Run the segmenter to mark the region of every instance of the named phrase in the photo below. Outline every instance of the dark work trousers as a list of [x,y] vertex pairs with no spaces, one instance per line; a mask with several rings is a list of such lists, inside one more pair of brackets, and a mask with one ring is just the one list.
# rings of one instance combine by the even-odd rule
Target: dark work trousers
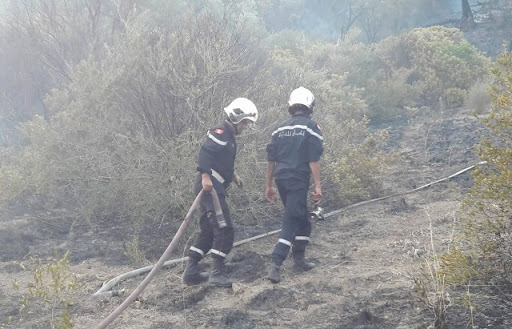
[[[203,257],[211,250],[212,257],[225,258],[232,248],[234,240],[234,232],[229,210],[226,201],[226,191],[224,186],[214,178],[212,178],[213,186],[218,195],[226,226],[222,228],[218,224],[214,209],[212,193],[203,193],[200,203],[200,209],[201,215],[199,224],[200,226],[200,231],[194,242],[193,246],[189,248],[188,256],[199,261]],[[194,191],[196,196],[202,188],[201,177],[200,175],[196,181]]]
[[309,218],[307,204],[308,182],[290,178],[291,179],[276,179],[276,185],[285,209],[283,219],[282,228],[278,242],[275,246],[272,253],[272,259],[273,263],[280,266],[286,258],[292,246],[292,252],[304,252],[309,241],[312,228]]

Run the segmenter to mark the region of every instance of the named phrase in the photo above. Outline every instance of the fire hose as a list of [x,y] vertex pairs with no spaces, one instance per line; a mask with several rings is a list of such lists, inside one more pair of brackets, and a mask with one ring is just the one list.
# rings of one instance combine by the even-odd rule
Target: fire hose
[[[167,248],[155,265],[149,266],[133,271],[126,273],[111,280],[102,286],[93,296],[118,296],[123,293],[118,291],[107,291],[124,279],[130,277],[150,271],[147,276],[122,304],[118,306],[115,310],[96,327],[96,329],[103,329],[122,313],[134,300],[136,300],[158,271],[165,265],[169,265],[181,262],[189,258],[187,257],[166,261],[188,224],[193,213],[200,201],[203,191],[200,191],[189,210],[178,230]],[[453,174],[410,190],[352,204],[325,214],[323,208],[317,206],[309,215],[311,220],[322,220],[346,210],[367,204],[402,195],[407,195],[426,188],[438,183],[448,180],[472,169],[479,165],[487,164],[486,160],[481,162],[461,170]],[[249,238],[234,243],[234,247],[250,241],[269,236],[280,232],[282,229],[279,229]],[[214,206],[216,215],[223,217],[217,193],[213,188],[212,193]]]
[[[202,189],[196,197],[185,217],[185,218],[168,246],[157,262],[152,268],[150,272],[134,291],[127,297],[125,301],[121,304],[104,319],[95,329],[101,329],[105,328],[113,321],[134,301],[135,301],[161,268],[166,260],[170,255],[191,219],[194,211],[198,206],[204,191]],[[218,196],[214,188],[211,192],[212,195],[215,213],[223,221],[223,215]]]

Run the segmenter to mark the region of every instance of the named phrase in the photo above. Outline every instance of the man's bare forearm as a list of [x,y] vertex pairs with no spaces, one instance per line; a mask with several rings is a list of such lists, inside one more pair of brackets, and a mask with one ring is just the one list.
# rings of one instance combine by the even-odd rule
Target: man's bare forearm
[[267,165],[266,186],[267,187],[271,187],[274,173],[275,166],[275,162],[268,162]]
[[310,162],[309,165],[313,178],[313,180],[316,188],[317,187],[321,187],[320,176],[320,161],[316,161],[318,162]]

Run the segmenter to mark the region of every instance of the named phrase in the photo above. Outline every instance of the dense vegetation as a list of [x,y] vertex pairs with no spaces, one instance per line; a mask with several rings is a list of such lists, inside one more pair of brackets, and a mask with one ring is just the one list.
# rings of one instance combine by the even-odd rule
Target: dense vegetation
[[[262,114],[259,130],[244,138],[238,166],[250,186],[262,186],[264,154],[263,149],[273,125],[286,117],[285,105],[289,91],[300,84],[310,87],[319,99],[315,115],[329,137],[326,143],[326,177],[330,177],[332,194],[341,205],[379,194],[379,175],[388,157],[378,150],[386,138],[386,132],[369,132],[368,124],[407,116],[414,109],[436,106],[440,100],[449,105],[460,105],[472,81],[485,74],[488,63],[462,36],[458,30],[438,27],[414,30],[371,44],[363,42],[361,28],[347,29],[336,42],[316,40],[314,30],[304,35],[298,22],[289,29],[280,29],[275,16],[279,11],[299,10],[298,2],[282,3],[240,1],[223,5],[212,2],[148,2],[55,1],[41,0],[23,3],[12,2],[1,41],[13,47],[2,47],[15,79],[3,81],[2,114],[6,118],[20,123],[17,138],[10,137],[8,147],[3,149],[1,201],[4,205],[30,201],[49,210],[63,205],[75,211],[75,216],[91,223],[117,218],[139,223],[183,212],[190,200],[190,181],[194,174],[195,153],[205,130],[222,118],[222,108],[234,97],[245,96],[254,100]],[[252,188],[246,193],[253,215],[260,216],[268,211],[257,188]],[[369,6],[355,1],[350,7],[362,14]],[[334,3],[318,2],[317,11],[333,9]],[[302,22],[311,13],[302,3]],[[28,60],[37,65],[20,66]]]
[[494,80],[490,88],[490,93],[492,101],[492,109],[489,115],[483,118],[483,122],[490,129],[490,135],[482,139],[477,149],[479,156],[487,164],[478,168],[474,173],[474,185],[464,203],[464,229],[460,245],[449,252],[444,257],[444,269],[450,282],[469,286],[471,281],[481,281],[495,285],[501,285],[505,282],[510,282],[511,256],[511,237],[512,223],[511,219],[512,177],[512,137],[512,54],[506,51],[498,58],[493,70]]

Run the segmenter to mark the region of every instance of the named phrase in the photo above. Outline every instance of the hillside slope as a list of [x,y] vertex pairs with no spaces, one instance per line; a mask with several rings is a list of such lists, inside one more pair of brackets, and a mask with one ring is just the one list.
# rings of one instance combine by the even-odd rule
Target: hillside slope
[[[458,219],[457,211],[464,192],[472,183],[469,172],[417,192],[353,208],[314,224],[312,239],[307,255],[318,264],[317,268],[304,274],[293,274],[290,259],[284,265],[282,282],[274,285],[264,279],[270,262],[270,253],[277,238],[273,236],[257,240],[235,248],[228,258],[229,275],[236,283],[231,290],[206,286],[184,287],[180,280],[183,266],[162,270],[145,291],[141,300],[128,308],[109,328],[292,328],[426,328],[433,323],[434,316],[431,309],[423,303],[415,287],[414,280],[421,278],[420,267],[434,255],[445,251],[452,242]],[[452,110],[429,117],[420,117],[388,127],[391,133],[390,147],[401,155],[385,182],[389,194],[406,191],[447,176],[473,164],[478,161],[472,149],[481,131],[480,123],[466,111]],[[134,268],[114,261],[123,257],[123,236],[115,236],[116,228],[98,235],[91,232],[73,236],[71,244],[68,232],[54,233],[50,239],[40,239],[41,232],[34,232],[26,217],[10,223],[2,223],[0,235],[11,240],[11,252],[23,253],[36,249],[51,248],[59,242],[72,247],[73,262],[72,271],[80,275],[85,286],[72,310],[76,328],[92,328],[110,313],[125,297],[115,297],[105,301],[94,300],[91,296],[105,281]],[[13,257],[0,263],[0,319],[18,316],[20,291],[12,288],[11,281],[29,282],[29,273],[20,269]],[[509,328],[501,313],[483,309],[472,319],[483,328]],[[467,319],[464,308],[450,307],[449,328],[465,328]],[[279,219],[250,227],[236,227],[237,235],[241,236],[257,230],[261,233],[279,228]],[[28,316],[22,323],[24,328],[47,328],[41,321],[49,314],[32,318]],[[130,291],[140,283],[142,276],[121,283],[118,288]],[[207,257],[202,263],[207,270],[211,261]],[[87,247],[102,242],[95,249]],[[8,251],[3,246],[2,254],[7,255]]]

